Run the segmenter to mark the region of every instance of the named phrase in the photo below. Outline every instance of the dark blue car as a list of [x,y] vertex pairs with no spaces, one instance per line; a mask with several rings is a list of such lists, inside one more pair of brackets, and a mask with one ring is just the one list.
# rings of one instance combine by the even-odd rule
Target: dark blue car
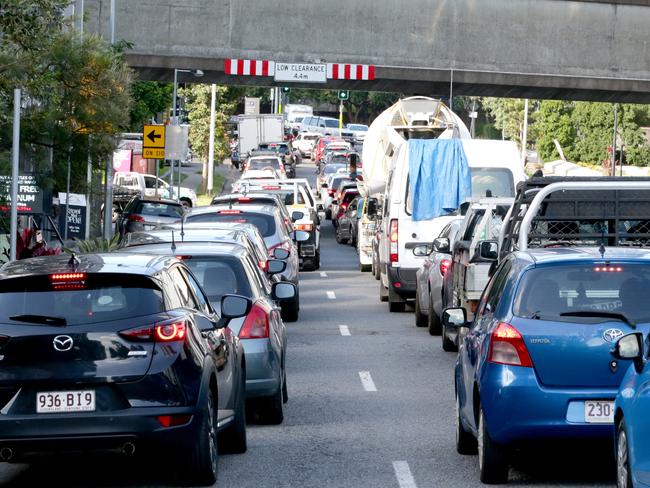
[[617,339],[633,331],[649,332],[650,326],[650,309],[647,305],[647,292],[650,288],[650,252],[639,249],[609,248],[550,248],[515,252],[507,256],[496,270],[483,293],[473,323],[465,324],[465,310],[456,308],[444,310],[443,318],[448,326],[470,326],[462,340],[455,371],[457,451],[466,455],[478,451],[481,480],[486,483],[507,482],[510,456],[512,449],[547,440],[570,439],[611,439],[614,432],[614,402],[618,388],[629,364],[627,360],[613,358],[610,353]]

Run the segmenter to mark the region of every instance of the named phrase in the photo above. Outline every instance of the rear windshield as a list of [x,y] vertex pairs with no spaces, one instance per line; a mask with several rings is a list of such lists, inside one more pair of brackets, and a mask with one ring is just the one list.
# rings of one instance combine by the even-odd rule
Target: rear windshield
[[337,128],[339,127],[339,123],[337,120],[329,119],[324,119],[323,121],[325,126],[329,128]]
[[0,323],[23,323],[27,325],[78,325],[115,320],[119,320],[158,313],[165,310],[162,293],[154,281],[144,276],[124,274],[88,274],[84,279],[73,282],[57,281],[47,276],[38,276],[10,279],[0,281]]
[[242,263],[238,259],[233,257],[201,256],[192,256],[191,258],[184,261],[191,270],[212,303],[218,303],[224,294],[239,294],[247,297],[251,297],[251,291],[248,279],[243,269]]
[[251,224],[257,227],[263,237],[269,237],[275,234],[276,230],[275,219],[273,215],[254,213],[242,211],[232,211],[237,213],[229,213],[226,210],[226,213],[219,213],[219,212],[190,215],[185,220],[192,223],[201,222],[217,222],[240,223],[246,223]]
[[180,205],[176,205],[167,203],[142,201],[138,203],[134,213],[147,216],[156,216],[178,218],[183,218],[183,207]]
[[347,163],[348,159],[349,158],[345,155],[333,155],[330,160],[331,163],[338,163],[342,162]]
[[515,192],[512,172],[504,168],[471,168],[472,186],[472,194],[474,198],[480,198],[488,196],[495,197],[513,197]]
[[332,180],[331,188],[337,188],[340,184],[341,182],[349,180],[349,177],[346,175],[342,177],[334,177]]
[[346,192],[343,197],[343,202],[350,202],[356,197],[359,195],[358,192]]
[[307,140],[314,140],[318,139],[319,136],[317,135],[306,135],[302,137],[304,138],[302,139]]
[[[532,269],[525,273],[519,285],[514,306],[514,314],[521,317],[538,317],[542,319],[576,321],[575,317],[561,315],[573,312],[591,312],[596,311],[622,313],[635,322],[650,322],[650,309],[647,305],[647,291],[650,287],[650,265],[608,264],[598,264],[544,267]],[[579,321],[591,320],[580,316]]]
[[253,159],[249,161],[249,169],[256,170],[261,170],[267,168],[280,169],[280,163],[277,158],[267,158],[263,159]]
[[335,173],[339,171],[339,169],[347,169],[347,164],[340,164],[336,163],[334,164],[329,164],[324,167],[324,174],[331,174]]

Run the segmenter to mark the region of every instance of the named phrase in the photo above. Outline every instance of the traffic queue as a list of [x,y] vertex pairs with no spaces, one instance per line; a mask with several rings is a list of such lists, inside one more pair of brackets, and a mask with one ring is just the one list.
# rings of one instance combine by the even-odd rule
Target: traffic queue
[[[507,483],[513,458],[537,446],[566,444],[601,445],[615,456],[617,487],[648,486],[647,410],[650,400],[646,387],[650,312],[643,297],[650,284],[650,215],[648,178],[562,178],[525,175],[515,147],[501,141],[468,140],[450,110],[447,114],[439,101],[415,96],[407,104],[397,103],[370,126],[364,146],[361,178],[356,178],[334,162],[319,168],[322,204],[335,229],[337,242],[357,247],[360,271],[369,271],[378,282],[379,298],[392,314],[413,307],[415,326],[427,328],[431,336],[440,336],[442,349],[453,354],[454,370],[456,452],[463,455],[477,455],[481,482],[488,484]],[[423,119],[411,125],[390,126],[397,114],[401,120]],[[418,165],[418,158],[430,161],[428,168]]]

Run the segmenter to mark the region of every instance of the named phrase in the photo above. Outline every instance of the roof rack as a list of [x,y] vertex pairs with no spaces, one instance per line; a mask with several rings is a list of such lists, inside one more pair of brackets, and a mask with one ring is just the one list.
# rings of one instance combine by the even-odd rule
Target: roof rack
[[515,200],[504,220],[500,235],[500,260],[512,251],[538,247],[577,246],[621,246],[650,247],[650,178],[624,177],[538,177],[519,183]]

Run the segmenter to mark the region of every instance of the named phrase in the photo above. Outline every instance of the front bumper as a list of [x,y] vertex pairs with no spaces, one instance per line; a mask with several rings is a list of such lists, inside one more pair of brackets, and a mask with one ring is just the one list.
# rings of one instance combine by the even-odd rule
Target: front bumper
[[389,262],[387,266],[387,274],[389,282],[389,285],[394,292],[403,298],[408,299],[415,298],[416,288],[416,278],[417,268],[395,268],[391,267]]
[[279,355],[273,349],[268,339],[242,339],[242,343],[244,347],[246,363],[246,392],[247,398],[267,397],[275,394],[280,386],[280,376],[281,364]]

